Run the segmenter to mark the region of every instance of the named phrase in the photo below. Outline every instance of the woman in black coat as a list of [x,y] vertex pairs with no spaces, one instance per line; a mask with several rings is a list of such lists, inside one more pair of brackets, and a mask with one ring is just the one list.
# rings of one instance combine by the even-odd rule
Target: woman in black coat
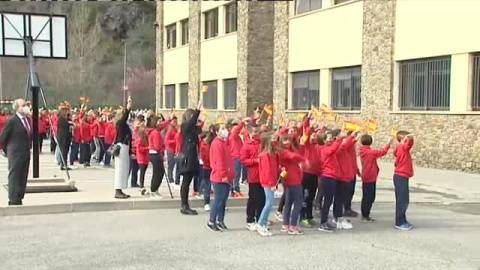
[[61,153],[62,158],[61,165],[61,170],[71,170],[67,166],[68,162],[67,158],[71,142],[72,134],[72,124],[69,118],[69,112],[68,108],[61,108],[58,115],[57,130],[57,136],[58,146]]
[[118,112],[116,116],[116,136],[114,144],[120,146],[120,151],[118,155],[115,160],[115,178],[114,182],[115,194],[115,198],[120,199],[126,199],[131,196],[123,193],[122,189],[128,188],[128,181],[130,165],[130,159],[132,139],[132,135],[131,130],[127,123],[130,113],[132,102],[131,98],[129,96],[127,103],[127,108]]
[[180,152],[178,156],[180,172],[183,177],[180,194],[181,196],[181,213],[187,215],[198,215],[197,211],[191,209],[188,202],[189,186],[194,176],[198,173],[199,167],[199,157],[198,134],[197,122],[200,114],[203,101],[201,97],[197,109],[187,109],[182,116],[181,135],[181,143]]

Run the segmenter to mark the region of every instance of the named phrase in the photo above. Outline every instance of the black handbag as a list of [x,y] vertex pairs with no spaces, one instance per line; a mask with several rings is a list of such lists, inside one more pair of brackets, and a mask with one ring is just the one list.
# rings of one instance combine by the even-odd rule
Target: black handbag
[[111,145],[107,151],[107,153],[111,156],[118,157],[120,153],[121,147],[119,144],[114,144],[112,145]]

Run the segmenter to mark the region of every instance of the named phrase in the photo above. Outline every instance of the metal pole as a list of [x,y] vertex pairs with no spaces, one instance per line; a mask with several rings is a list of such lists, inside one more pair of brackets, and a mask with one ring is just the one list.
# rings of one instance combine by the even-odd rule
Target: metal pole
[[29,74],[30,88],[32,92],[33,124],[33,178],[39,178],[39,149],[38,118],[38,109],[39,105],[38,98],[38,94],[40,87],[36,71],[35,60],[33,55],[32,44],[33,44],[32,37],[27,37],[25,43],[27,50],[29,66]]
[[126,96],[125,98],[126,92],[126,68],[127,58],[127,54],[126,39],[124,42],[124,77],[123,90],[123,104],[125,107],[126,103]]

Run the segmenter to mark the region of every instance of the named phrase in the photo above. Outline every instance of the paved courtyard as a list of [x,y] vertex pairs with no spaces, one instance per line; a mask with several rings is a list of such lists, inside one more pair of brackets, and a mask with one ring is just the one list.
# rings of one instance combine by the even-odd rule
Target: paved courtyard
[[232,231],[224,233],[212,233],[204,227],[207,217],[202,211],[197,217],[181,216],[178,210],[153,210],[22,216],[0,217],[0,269],[214,269],[480,269],[480,205],[440,206],[415,204],[410,206],[408,218],[417,228],[409,232],[402,232],[392,228],[393,204],[380,204],[374,206],[372,217],[378,218],[378,223],[366,224],[356,219],[352,220],[355,228],[351,231],[342,231],[326,234],[309,228],[303,236],[280,235],[278,222],[273,225],[274,237],[262,238],[257,233],[246,231],[244,208],[229,208],[226,221]]

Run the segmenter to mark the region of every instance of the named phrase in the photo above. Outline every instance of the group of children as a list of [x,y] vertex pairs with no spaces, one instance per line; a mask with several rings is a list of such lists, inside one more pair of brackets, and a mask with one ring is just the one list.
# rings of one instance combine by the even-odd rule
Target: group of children
[[[284,191],[277,214],[277,219],[283,222],[281,232],[293,235],[304,234],[299,227],[299,222],[305,227],[310,228],[314,225],[313,212],[316,197],[321,213],[320,223],[317,229],[324,232],[331,232],[335,229],[353,229],[352,223],[345,217],[356,217],[357,213],[350,208],[357,176],[361,176],[363,195],[361,205],[362,220],[366,222],[374,222],[370,215],[372,205],[375,200],[376,182],[380,171],[376,160],[386,155],[394,138],[398,141],[393,152],[395,163],[394,181],[396,201],[396,210],[395,227],[401,230],[411,230],[412,226],[407,220],[405,215],[409,202],[408,181],[413,175],[412,161],[410,151],[413,145],[413,138],[407,131],[400,131],[380,149],[372,149],[373,137],[367,133],[363,134],[359,132],[325,128],[320,119],[309,113],[300,124],[289,122],[285,127],[273,132],[270,124],[260,125],[258,121],[247,118],[234,125],[215,124],[210,127],[200,150],[205,171],[203,179],[211,181],[215,195],[206,227],[213,231],[224,231],[228,229],[224,221],[226,203],[239,167],[235,165],[235,139],[242,133],[240,156],[241,164],[247,168],[249,190],[247,206],[247,229],[258,232],[262,236],[272,235],[268,228],[268,217],[274,202],[274,194],[280,182],[283,186]],[[361,171],[357,164],[357,141],[361,141],[358,150],[361,162]],[[329,211],[333,204],[333,226],[328,220]]]

